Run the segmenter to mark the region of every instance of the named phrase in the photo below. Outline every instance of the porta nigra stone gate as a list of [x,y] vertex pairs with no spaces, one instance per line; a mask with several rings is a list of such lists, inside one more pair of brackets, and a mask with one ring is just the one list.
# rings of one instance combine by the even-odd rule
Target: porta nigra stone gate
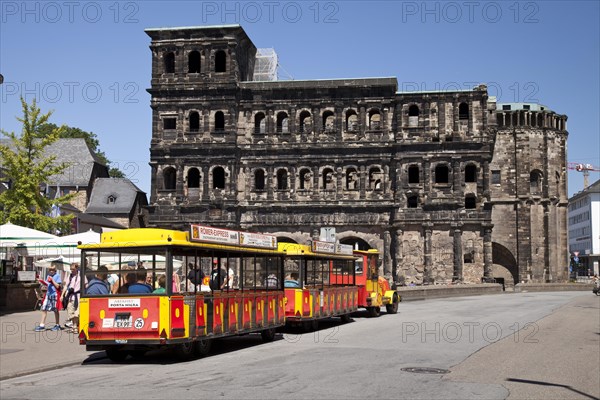
[[207,27],[150,29],[152,59],[151,102],[152,113],[150,226],[187,230],[194,223],[275,234],[279,240],[303,243],[318,236],[321,227],[335,228],[338,241],[363,249],[376,248],[382,253],[380,273],[397,282],[416,283],[482,282],[493,277],[510,285],[520,282],[562,282],[568,279],[566,159],[567,118],[539,104],[496,104],[484,84],[467,91],[398,92],[396,77],[292,81],[253,81],[257,49],[240,25]]

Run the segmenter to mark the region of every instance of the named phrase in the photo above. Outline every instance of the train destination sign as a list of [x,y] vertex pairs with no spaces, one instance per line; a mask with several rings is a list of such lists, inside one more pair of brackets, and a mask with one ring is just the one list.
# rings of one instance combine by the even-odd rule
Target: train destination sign
[[209,242],[222,244],[239,245],[239,232],[231,230],[217,228],[199,225],[191,225],[191,229],[190,240],[192,241]]
[[277,239],[275,236],[266,234],[247,232],[240,232],[240,245],[245,246],[273,249],[277,249]]

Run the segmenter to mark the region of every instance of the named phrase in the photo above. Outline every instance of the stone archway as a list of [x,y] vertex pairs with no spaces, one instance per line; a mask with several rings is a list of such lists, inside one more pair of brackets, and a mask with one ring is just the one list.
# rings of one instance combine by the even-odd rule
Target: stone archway
[[353,236],[347,236],[349,237],[342,238],[338,241],[342,244],[352,245],[353,249],[364,250],[368,250],[373,248],[368,242],[363,239],[359,237]]
[[513,284],[518,283],[519,276],[519,272],[517,263],[515,258],[511,252],[504,246],[495,242],[492,242],[492,261],[494,265],[492,272],[496,272],[500,274],[500,277],[504,277],[501,275],[506,275],[506,272],[503,273],[503,269],[509,273],[513,280]]

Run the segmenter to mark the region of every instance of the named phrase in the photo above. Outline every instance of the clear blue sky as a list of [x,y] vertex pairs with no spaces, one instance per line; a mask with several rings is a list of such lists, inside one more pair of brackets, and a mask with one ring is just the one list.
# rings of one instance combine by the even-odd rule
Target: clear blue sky
[[[539,102],[559,113],[568,115],[568,161],[600,165],[600,62],[599,1],[460,1],[452,2],[392,1],[258,1],[254,2],[190,1],[4,1],[0,2],[0,73],[4,75],[4,84],[0,86],[0,126],[7,131],[21,131],[15,117],[21,113],[19,95],[30,101],[35,97],[44,111],[55,110],[51,122],[77,127],[98,134],[102,151],[142,189],[150,193],[149,147],[151,135],[150,83],[151,69],[150,38],[143,32],[146,28],[227,24],[241,24],[256,46],[276,48],[285,74],[297,79],[316,79],[391,76],[397,77],[400,90],[468,89],[479,83],[488,83],[490,95],[496,95],[499,102]],[[569,171],[569,195],[583,189],[582,173]],[[590,183],[600,178],[600,173],[591,173]]]

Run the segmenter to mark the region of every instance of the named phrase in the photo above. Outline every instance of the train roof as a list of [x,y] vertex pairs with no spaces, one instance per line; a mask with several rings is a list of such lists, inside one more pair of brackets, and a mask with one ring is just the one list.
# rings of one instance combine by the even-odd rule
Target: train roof
[[283,255],[284,253],[275,249],[268,249],[249,246],[202,242],[190,241],[189,232],[183,231],[154,228],[135,228],[108,232],[101,234],[101,242],[98,244],[83,244],[78,246],[79,249],[86,250],[113,251],[120,249],[129,249],[145,247],[182,247],[203,249],[226,252],[248,252],[277,255]]

